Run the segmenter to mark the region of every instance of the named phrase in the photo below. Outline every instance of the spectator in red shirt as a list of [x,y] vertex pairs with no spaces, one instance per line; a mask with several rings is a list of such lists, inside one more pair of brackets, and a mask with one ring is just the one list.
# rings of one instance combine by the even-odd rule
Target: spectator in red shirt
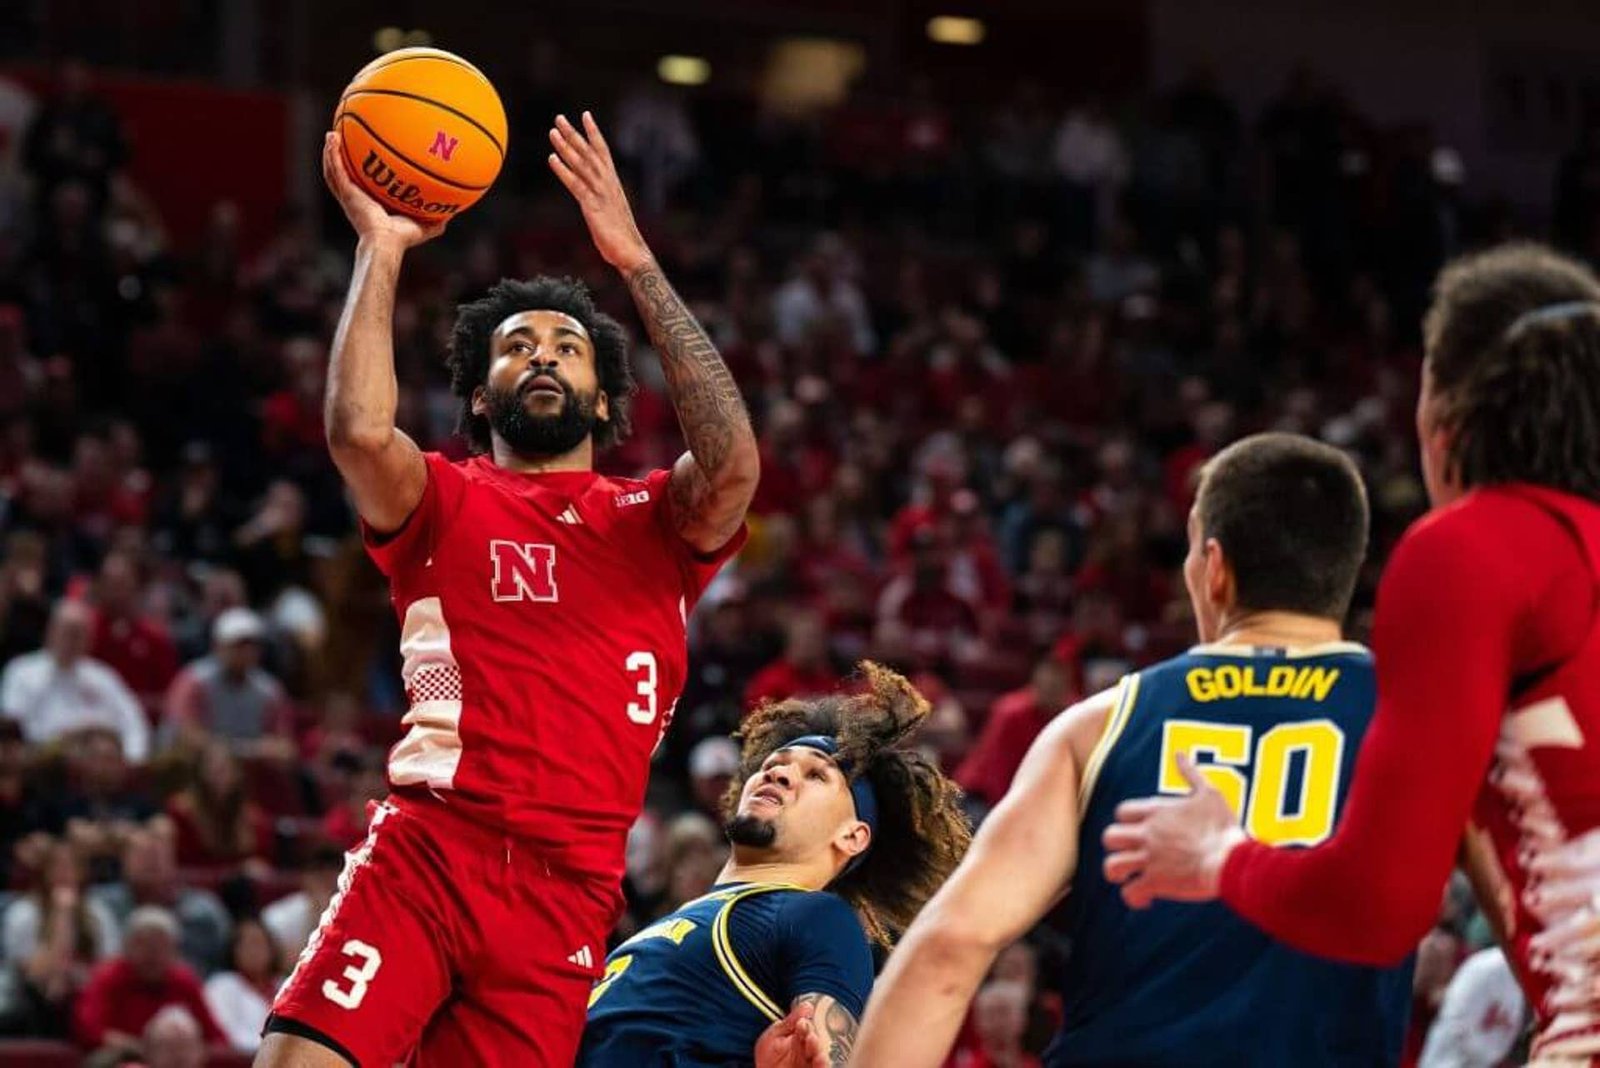
[[91,645],[90,655],[112,667],[139,699],[152,720],[156,718],[161,700],[178,669],[176,645],[164,626],[139,612],[140,581],[137,564],[128,553],[111,552],[103,560],[94,589],[94,600],[97,611]]
[[994,704],[972,751],[956,772],[955,779],[968,793],[992,806],[1004,796],[1016,771],[1032,742],[1053,718],[1076,700],[1070,667],[1052,655],[1044,658],[1036,665],[1029,685],[1001,696]]
[[914,493],[913,500],[901,508],[890,521],[889,552],[896,561],[909,559],[912,554],[914,540],[924,531],[935,527],[951,513],[954,497],[961,486],[962,472],[959,460],[947,453],[935,452],[924,463],[924,478]]
[[225,741],[215,740],[207,744],[194,764],[192,783],[168,802],[167,812],[175,824],[178,861],[183,868],[231,868],[254,861],[261,868],[272,855],[273,838],[270,817],[247,796],[243,772]]
[[778,702],[792,697],[809,696],[830,693],[839,685],[841,678],[830,662],[827,636],[820,614],[809,610],[800,610],[792,614],[787,625],[785,647],[782,656],[759,671],[751,680],[745,691],[746,711],[752,710],[767,701]]
[[1030,992],[1023,983],[1002,980],[988,983],[978,993],[974,1002],[973,1022],[976,1035],[975,1047],[957,1054],[953,1061],[955,1068],[1037,1068],[1041,1061],[1024,1049],[1022,1044],[1027,1029]]
[[911,567],[885,587],[878,602],[876,641],[886,659],[912,659],[925,668],[973,653],[979,629],[976,607],[949,589],[949,554],[935,530],[924,528],[912,538]]
[[324,435],[322,411],[325,386],[325,353],[321,342],[312,337],[295,337],[285,342],[282,353],[283,366],[289,382],[288,387],[267,397],[262,407],[262,444],[268,456],[282,460],[303,453],[321,453],[324,447]]
[[140,1037],[151,1020],[167,1005],[182,1005],[198,1022],[208,1044],[219,1045],[226,1041],[205,1004],[201,983],[194,973],[178,961],[178,923],[169,911],[154,906],[137,909],[129,921],[122,954],[95,969],[76,1007],[76,1028],[79,1044],[88,1050],[123,1049],[136,1052],[140,1049]]
[[1011,600],[1011,589],[998,548],[976,493],[964,487],[952,494],[949,514],[945,521],[948,541],[952,548],[950,564],[950,581],[953,589],[963,598],[981,606],[986,619],[998,620],[1005,612]]
[[367,835],[373,802],[381,801],[387,794],[387,783],[383,761],[376,751],[345,752],[334,758],[335,764],[347,768],[348,783],[345,794],[339,803],[331,806],[322,821],[322,836],[342,849],[354,849]]
[[94,434],[84,434],[77,438],[73,449],[72,474],[74,489],[74,513],[80,528],[97,540],[106,541],[119,526],[141,526],[145,520],[149,502],[135,489],[123,483],[113,462],[111,447],[105,438]]

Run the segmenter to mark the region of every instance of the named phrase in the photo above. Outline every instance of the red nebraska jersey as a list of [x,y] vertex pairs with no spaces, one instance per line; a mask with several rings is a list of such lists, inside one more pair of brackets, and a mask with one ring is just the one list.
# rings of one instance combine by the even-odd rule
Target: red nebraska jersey
[[428,452],[428,479],[422,500],[400,531],[386,537],[365,532],[369,552],[391,582],[391,593],[401,624],[402,672],[410,704],[404,737],[389,752],[388,775],[395,793],[420,807],[440,802],[483,823],[534,840],[554,863],[573,871],[612,877],[622,874],[625,834],[642,806],[652,752],[669,724],[686,676],[686,616],[709,580],[744,541],[743,531],[715,554],[702,557],[676,534],[667,513],[665,469],[640,480],[607,478],[592,472],[516,473],[481,456],[457,463]]
[[[1509,957],[1542,1022],[1538,1052],[1549,1054],[1600,1056],[1600,616],[1598,612],[1578,653],[1514,687],[1497,739],[1493,766],[1476,805],[1475,822],[1488,831],[1512,893],[1506,903]],[[1515,492],[1536,502],[1566,527],[1583,548],[1596,594],[1600,599],[1600,508],[1570,496],[1531,487],[1517,487]]]

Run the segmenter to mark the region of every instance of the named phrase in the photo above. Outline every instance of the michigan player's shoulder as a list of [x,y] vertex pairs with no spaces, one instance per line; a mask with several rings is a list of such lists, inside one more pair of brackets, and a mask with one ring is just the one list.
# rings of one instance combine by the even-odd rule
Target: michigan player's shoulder
[[853,908],[844,899],[828,891],[797,891],[775,895],[774,929],[789,963],[784,970],[790,989],[785,992],[788,998],[817,993],[832,996],[856,1017],[863,1011],[874,973],[870,943]]

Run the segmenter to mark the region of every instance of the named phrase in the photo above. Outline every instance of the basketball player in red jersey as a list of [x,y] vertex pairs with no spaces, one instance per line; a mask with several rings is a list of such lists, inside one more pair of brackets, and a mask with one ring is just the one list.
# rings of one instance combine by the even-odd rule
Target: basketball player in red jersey
[[686,673],[685,616],[717,569],[739,547],[758,474],[757,447],[740,393],[708,337],[667,282],[638,231],[601,131],[586,113],[581,132],[562,116],[551,131],[550,167],[577,200],[597,250],[625,278],[659,355],[689,450],[673,467],[638,481],[602,477],[593,470],[595,450],[625,433],[630,380],[622,328],[595,310],[581,284],[548,279],[500,283],[483,300],[460,307],[451,350],[453,384],[476,455],[461,463],[423,452],[397,427],[391,317],[403,254],[437,234],[440,227],[390,215],[348,178],[335,134],[324,145],[324,175],[359,236],[352,285],[333,345],[326,408],[329,446],[357,507],[370,553],[389,579],[401,625],[409,730],[389,754],[390,798],[377,809],[366,841],[350,853],[335,895],[272,1012],[258,1066],[427,1065],[571,1066],[583,1024],[587,995],[604,962],[607,935],[619,913],[625,836],[642,804],[651,755],[669,722]]
[[1539,1021],[1534,1065],[1600,1064],[1600,283],[1587,268],[1536,246],[1520,244],[1465,258],[1443,271],[1425,325],[1425,360],[1417,419],[1426,485],[1435,509],[1411,528],[1392,554],[1380,587],[1373,637],[1380,700],[1361,752],[1340,826],[1332,838],[1309,850],[1271,848],[1247,839],[1221,795],[1187,765],[1188,797],[1127,802],[1105,834],[1107,871],[1130,904],[1217,898],[1280,940],[1322,956],[1372,963],[1396,962],[1413,949],[1432,921],[1465,829],[1488,838],[1479,857],[1500,870],[1477,882],[1503,889],[1485,900]]

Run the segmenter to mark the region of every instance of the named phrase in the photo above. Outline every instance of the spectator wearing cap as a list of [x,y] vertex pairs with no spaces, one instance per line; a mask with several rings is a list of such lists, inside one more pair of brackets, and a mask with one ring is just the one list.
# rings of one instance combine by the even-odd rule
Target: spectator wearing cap
[[137,699],[113,669],[87,655],[93,626],[93,612],[81,602],[62,600],[54,607],[43,649],[14,658],[0,677],[0,711],[21,723],[25,737],[34,744],[48,744],[89,727],[102,727],[116,732],[128,759],[140,764],[149,756],[150,728]]
[[690,753],[688,762],[692,797],[695,804],[701,812],[717,820],[722,819],[721,804],[729,785],[738,774],[740,766],[740,756],[738,746],[731,738],[719,735],[702,739]]
[[840,684],[841,678],[830,661],[827,636],[821,615],[809,609],[793,612],[787,626],[784,651],[781,656],[759,671],[751,680],[745,691],[745,707],[748,712],[767,702],[779,702],[793,697],[829,694]]
[[179,923],[168,910],[146,906],[135,911],[128,921],[122,953],[98,967],[83,991],[76,1008],[76,1033],[80,1045],[90,1050],[126,1048],[138,1052],[141,1036],[153,1018],[166,1006],[179,1005],[195,1017],[207,1042],[220,1044],[226,1041],[205,1003],[202,986],[195,974],[178,959]]
[[153,720],[159,711],[160,702],[177,671],[177,649],[166,628],[139,611],[140,577],[136,561],[125,552],[110,552],[104,558],[94,589],[95,624],[90,654],[114,669],[137,697]]
[[1046,656],[1035,665],[1030,684],[997,698],[973,750],[956,770],[955,779],[967,793],[992,806],[1003,797],[1029,748],[1046,725],[1075,699],[1069,666],[1053,656]]
[[186,666],[175,679],[167,697],[167,720],[185,749],[198,750],[209,736],[223,739],[240,757],[265,757],[289,762],[294,756],[292,710],[281,682],[260,666],[266,630],[260,616],[247,608],[231,608],[220,613],[212,627],[212,653]]

